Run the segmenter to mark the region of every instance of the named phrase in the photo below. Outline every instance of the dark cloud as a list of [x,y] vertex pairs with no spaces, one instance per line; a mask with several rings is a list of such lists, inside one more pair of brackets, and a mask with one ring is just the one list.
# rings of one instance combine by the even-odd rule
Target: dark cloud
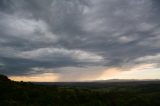
[[[138,59],[148,56],[157,56],[160,52],[160,41],[159,4],[158,0],[150,1],[152,0],[136,0],[132,1],[126,0],[20,0],[0,0],[0,5],[0,69],[2,73],[10,75],[27,74],[35,72],[32,69],[36,67],[41,68],[52,68],[52,69],[64,67],[92,67],[90,66],[109,67],[113,66],[116,67],[122,67],[127,65],[132,66],[137,63]],[[159,63],[154,58],[149,60],[157,64]],[[139,62],[144,63],[144,61],[138,61]],[[42,70],[39,72],[43,73]]]

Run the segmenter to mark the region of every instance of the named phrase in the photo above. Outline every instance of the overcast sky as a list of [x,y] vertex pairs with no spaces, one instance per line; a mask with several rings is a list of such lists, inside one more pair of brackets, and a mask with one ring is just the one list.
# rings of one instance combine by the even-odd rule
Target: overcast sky
[[0,0],[0,73],[10,76],[14,80],[47,81],[71,81],[94,80],[113,78],[133,78],[137,79],[160,78],[160,0]]

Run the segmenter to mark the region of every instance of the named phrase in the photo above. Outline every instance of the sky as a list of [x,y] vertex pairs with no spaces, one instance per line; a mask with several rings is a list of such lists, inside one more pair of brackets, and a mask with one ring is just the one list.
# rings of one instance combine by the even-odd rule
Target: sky
[[8,76],[12,79],[18,81],[37,81],[41,82],[66,81],[85,81],[96,80],[119,79],[160,79],[160,0],[0,0],[0,73]]

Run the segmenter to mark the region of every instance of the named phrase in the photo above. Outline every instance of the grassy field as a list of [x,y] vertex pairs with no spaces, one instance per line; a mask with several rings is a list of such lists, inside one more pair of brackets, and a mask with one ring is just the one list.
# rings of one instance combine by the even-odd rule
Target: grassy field
[[160,106],[160,82],[158,81],[142,81],[138,82],[134,81],[128,82],[99,82],[67,83],[56,83],[48,84],[36,83],[36,84],[24,82],[15,82],[10,80],[6,77],[2,75],[0,75],[0,106]]

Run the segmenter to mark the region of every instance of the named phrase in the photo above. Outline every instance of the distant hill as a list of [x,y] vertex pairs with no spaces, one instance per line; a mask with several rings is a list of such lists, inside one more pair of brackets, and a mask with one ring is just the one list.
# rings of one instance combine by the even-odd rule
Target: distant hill
[[0,74],[0,80],[1,84],[3,82],[11,82],[11,81],[7,76]]

